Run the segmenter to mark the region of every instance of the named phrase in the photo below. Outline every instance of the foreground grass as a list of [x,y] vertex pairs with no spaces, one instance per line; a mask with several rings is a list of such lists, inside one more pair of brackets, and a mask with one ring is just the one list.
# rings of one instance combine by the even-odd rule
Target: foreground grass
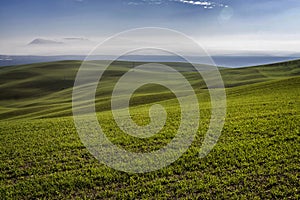
[[[68,102],[60,104],[63,98],[56,98],[59,103],[55,103],[55,97],[69,92],[69,88],[41,97],[49,100],[38,103],[31,99],[13,100],[2,107],[3,119],[0,123],[0,199],[65,198],[107,198],[118,199],[147,198],[151,199],[164,198],[199,198],[203,199],[212,198],[236,198],[299,199],[300,141],[299,113],[300,109],[300,78],[296,75],[275,76],[273,72],[265,81],[258,80],[252,84],[238,84],[238,80],[231,80],[235,86],[227,89],[228,111],[225,125],[219,141],[213,150],[203,160],[197,156],[209,121],[209,100],[205,91],[197,91],[201,100],[201,125],[196,139],[189,150],[178,160],[171,165],[158,171],[142,174],[130,174],[114,170],[100,163],[94,158],[90,154],[81,142],[75,128],[72,117],[67,116]],[[112,123],[109,111],[104,110],[99,113],[100,122],[104,127],[108,135],[116,144],[133,151],[151,151],[165,145],[173,136],[173,132],[178,125],[178,111],[176,100],[171,98],[164,98],[161,102],[169,110],[170,118],[168,127],[161,133],[147,141],[135,139],[120,133],[119,129]],[[145,111],[150,102],[139,103],[137,98],[137,104],[132,109],[133,119],[147,121],[148,117]],[[28,109],[28,114],[21,117],[14,113],[17,106]],[[105,105],[105,100],[99,99],[100,105]],[[49,106],[48,113],[44,111],[45,106]],[[221,72],[227,74],[236,72]],[[244,72],[238,72],[241,76]]]

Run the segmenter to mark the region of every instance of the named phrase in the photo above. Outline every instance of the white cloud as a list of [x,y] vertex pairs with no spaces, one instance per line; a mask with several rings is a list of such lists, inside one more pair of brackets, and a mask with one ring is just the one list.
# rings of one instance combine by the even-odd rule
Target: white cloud
[[201,6],[206,9],[212,9],[216,7],[225,7],[223,6],[227,7],[228,6],[221,3],[216,3],[212,1],[203,1],[197,0],[197,1],[181,0],[168,0],[171,1],[178,2],[186,4],[189,4],[197,6]]
[[[277,53],[283,55],[287,52],[287,55],[292,52],[296,53],[300,53],[300,36],[297,34],[289,34],[289,35],[266,32],[259,33],[251,34],[244,35],[246,34],[224,35],[196,36],[192,37],[212,55],[216,54],[235,53],[247,51],[258,52],[268,52]],[[13,40],[0,40],[0,54],[9,55],[43,55],[47,56],[52,55],[85,55],[95,48],[98,44],[108,38],[105,37],[84,39],[71,37],[73,38],[68,39],[62,38],[58,41],[63,41],[63,44],[43,45],[26,45],[34,38],[19,41]],[[170,36],[155,35],[154,33],[151,38],[151,42],[146,36],[133,37],[135,39],[129,42],[133,45],[139,45],[143,41],[148,41],[150,46],[154,46],[158,43],[159,44],[168,40],[169,39],[174,42],[169,44],[169,48],[171,49],[175,46],[180,46],[183,54],[190,55],[196,55],[191,48],[192,47],[186,46],[176,39],[164,38]],[[126,49],[128,46],[128,40],[119,40],[107,48],[107,51],[112,55],[121,49]],[[53,40],[56,38],[48,38]]]
[[193,5],[202,7],[206,9],[212,9],[216,7],[227,7],[227,5],[221,3],[217,3],[212,1],[190,0],[132,0],[128,2],[127,1],[127,5],[135,6],[140,5],[156,5],[167,4],[170,2],[176,2],[180,3]]
[[247,51],[258,52],[264,52],[269,53],[273,55],[277,53],[283,56],[285,55],[285,51],[288,54],[292,52],[297,53],[295,52],[300,52],[300,39],[299,35],[295,34],[284,35],[273,33],[266,32],[268,33],[244,34],[217,36],[211,36],[195,38],[196,41],[212,54],[223,54],[227,52],[236,53]]

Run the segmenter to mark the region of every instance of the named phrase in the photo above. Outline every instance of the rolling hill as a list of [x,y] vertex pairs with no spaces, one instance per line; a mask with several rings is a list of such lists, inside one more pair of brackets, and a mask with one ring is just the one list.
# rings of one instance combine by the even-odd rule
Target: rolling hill
[[[299,199],[299,168],[300,130],[299,124],[300,102],[300,60],[267,65],[234,69],[224,68],[220,69],[226,89],[227,99],[227,117],[221,136],[213,151],[201,160],[198,155],[203,138],[208,128],[210,117],[210,101],[206,85],[200,76],[194,72],[189,64],[181,63],[165,63],[180,71],[189,81],[198,95],[201,111],[200,127],[194,142],[186,153],[171,165],[155,172],[140,174],[133,174],[116,171],[97,161],[82,144],[76,130],[72,116],[72,89],[77,70],[82,62],[74,60],[5,67],[0,68],[0,160],[0,199],[18,198],[23,199],[39,198],[56,199],[84,198],[113,199],[175,199],[182,198],[209,199],[213,198]],[[103,84],[98,89],[96,95],[96,108],[99,121],[109,139],[122,148],[135,152],[150,152],[165,146],[173,138],[180,119],[180,111],[175,95],[165,88],[154,85],[148,85],[137,90],[131,100],[132,118],[139,124],[149,124],[148,107],[157,101],[166,108],[168,119],[165,127],[157,134],[147,139],[134,138],[121,131],[114,121],[110,109],[110,95],[115,82],[129,69],[141,63],[123,62],[119,61],[113,63],[105,73],[102,80]]]
[[[0,119],[14,117],[21,118],[25,115],[31,114],[32,116],[43,117],[42,113],[45,111],[50,114],[49,108],[53,109],[53,116],[55,116],[55,112],[59,111],[61,115],[70,115],[71,99],[72,89],[77,71],[82,61],[59,61],[61,62],[42,63],[26,65],[3,67],[0,71],[0,90],[1,94],[0,99],[1,104],[0,115]],[[279,81],[283,79],[287,79],[292,77],[296,77],[300,75],[300,60],[255,67],[233,69],[229,68],[223,68],[220,70],[225,86],[229,92],[233,91],[244,86],[249,87],[253,84],[258,83],[264,83],[270,81]],[[118,61],[113,63],[105,75],[106,77],[110,77],[110,80],[105,82],[106,85],[102,85],[103,88],[108,88],[123,74],[134,65],[144,64]],[[195,89],[205,89],[206,86],[202,79],[194,73],[191,65],[183,63],[164,63],[184,73],[185,75],[195,87]],[[110,91],[102,91],[107,95],[98,94],[100,99],[106,97]],[[151,89],[147,88],[146,93]],[[62,109],[65,113],[61,113]]]

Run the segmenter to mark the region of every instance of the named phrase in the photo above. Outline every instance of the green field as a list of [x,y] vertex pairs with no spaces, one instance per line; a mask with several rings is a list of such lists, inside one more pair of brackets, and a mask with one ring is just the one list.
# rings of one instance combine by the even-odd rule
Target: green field
[[[300,199],[300,125],[300,60],[262,66],[234,69],[220,69],[226,87],[227,99],[227,115],[222,134],[215,148],[203,159],[199,158],[199,151],[210,120],[210,99],[204,80],[186,63],[166,63],[180,71],[189,81],[198,95],[201,115],[200,127],[196,138],[187,152],[179,159],[169,166],[157,171],[143,174],[130,174],[112,169],[97,161],[82,144],[76,131],[72,115],[72,89],[80,61],[63,61],[57,62],[5,67],[0,68],[0,188],[0,199],[64,199],[81,198],[142,199],[190,199],[194,198],[207,199]],[[113,87],[120,77],[133,66],[133,62],[114,62],[104,74],[101,87],[98,88],[96,98],[96,109],[98,113],[99,122],[112,142],[125,149],[135,152],[150,152],[166,145],[173,137],[179,125],[180,109],[174,94],[165,88],[157,85],[147,85],[136,91],[131,100],[131,115],[137,124],[149,124],[148,107],[157,102],[165,106],[168,116],[166,125],[161,132],[148,139],[138,139],[125,134],[116,126],[110,111],[110,98]],[[135,66],[142,63],[134,63]]]

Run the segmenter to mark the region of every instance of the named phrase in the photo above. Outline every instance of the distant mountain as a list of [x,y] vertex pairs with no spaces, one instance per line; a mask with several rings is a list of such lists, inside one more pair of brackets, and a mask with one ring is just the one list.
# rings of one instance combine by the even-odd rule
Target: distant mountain
[[[300,56],[290,57],[291,56],[286,57],[272,56],[235,56],[232,55],[228,56],[211,56],[216,65],[220,67],[227,67],[232,68],[253,66],[276,63],[281,62],[293,60],[300,59]],[[20,56],[0,55],[0,66],[5,66],[27,64],[43,62],[48,62],[66,60],[83,60],[87,57],[83,55],[72,55],[50,56]],[[182,58],[178,56],[148,55],[125,55],[127,56],[122,56],[117,59],[121,61],[146,62],[188,62]],[[110,60],[114,58],[113,56],[109,55],[95,55],[88,58],[90,60]],[[201,57],[198,57],[198,59],[193,59],[196,57],[189,57],[189,59],[194,60],[200,60],[201,62]],[[209,63],[198,63],[201,64],[211,64]]]
[[0,67],[3,66],[9,66],[16,65],[29,64],[45,62],[50,62],[64,60],[82,60],[86,57],[84,56],[16,56],[0,55]]
[[57,44],[63,44],[63,42],[59,42],[54,40],[44,39],[38,38],[36,39],[35,39],[28,44],[29,45],[42,45]]
[[[244,56],[226,55],[222,56],[216,55],[215,56],[211,56],[211,57],[214,62],[216,66],[221,67],[235,68],[242,67],[256,66],[261,65],[270,64],[300,59],[300,56],[291,57],[291,56],[252,56],[254,55]],[[152,55],[125,55],[127,56],[122,56],[118,58],[118,60],[125,61],[131,61],[152,62],[187,62],[184,58],[177,56],[172,56]],[[201,64],[211,64],[210,62],[206,63],[209,59],[206,58],[202,59],[204,57],[187,56],[186,58],[192,61],[196,61],[196,63]],[[96,55],[95,57],[97,59],[98,59]]]

